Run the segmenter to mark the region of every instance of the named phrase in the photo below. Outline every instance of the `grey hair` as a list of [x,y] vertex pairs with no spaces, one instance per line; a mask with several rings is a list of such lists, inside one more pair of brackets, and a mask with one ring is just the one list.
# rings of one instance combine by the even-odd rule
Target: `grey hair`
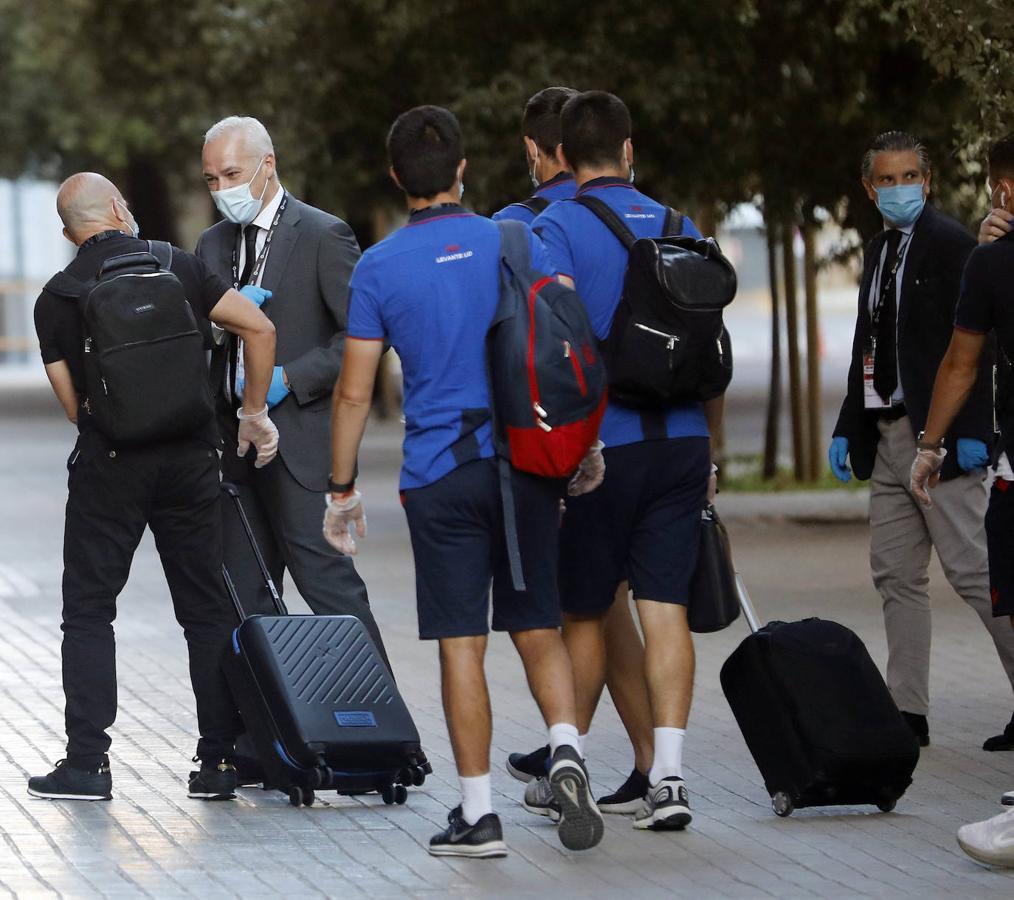
[[911,134],[901,131],[893,130],[882,133],[876,137],[862,158],[862,176],[868,180],[872,177],[874,158],[880,152],[915,152],[918,156],[920,170],[923,176],[927,175],[931,168],[931,164],[928,152],[924,144]]
[[262,157],[269,154],[274,154],[274,147],[270,136],[264,125],[257,119],[253,117],[233,115],[220,120],[209,128],[205,134],[204,143],[206,144],[226,134],[233,132],[240,132],[244,137],[248,148],[255,154]]

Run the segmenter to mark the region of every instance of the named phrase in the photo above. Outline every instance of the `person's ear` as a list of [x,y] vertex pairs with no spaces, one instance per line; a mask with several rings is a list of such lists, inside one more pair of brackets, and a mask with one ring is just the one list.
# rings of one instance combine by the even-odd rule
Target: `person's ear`
[[392,180],[399,189],[403,191],[405,190],[403,186],[397,176],[395,170],[392,165],[389,169],[389,175]]
[[266,180],[270,181],[275,174],[276,159],[274,153],[269,153],[264,158],[263,165],[263,169],[266,174]]
[[527,136],[523,138],[526,150],[526,159],[529,169],[533,167],[537,164],[539,157],[539,150],[538,146],[534,140]]
[[557,155],[560,162],[566,170],[573,173],[574,170],[564,152],[562,143],[557,146]]
[[923,194],[924,198],[928,197],[930,192],[932,175],[932,169],[926,173],[923,184]]
[[864,177],[860,180],[869,199],[875,203],[877,202],[877,194],[872,184],[869,179]]
[[62,233],[65,238],[75,246],[77,246],[77,241],[76,241],[67,227],[62,228]]
[[634,154],[632,141],[629,137],[624,143],[624,157],[628,166],[632,166],[634,161]]
[[463,177],[467,166],[467,159],[463,158],[460,162],[456,174],[456,179],[459,183],[463,181]]

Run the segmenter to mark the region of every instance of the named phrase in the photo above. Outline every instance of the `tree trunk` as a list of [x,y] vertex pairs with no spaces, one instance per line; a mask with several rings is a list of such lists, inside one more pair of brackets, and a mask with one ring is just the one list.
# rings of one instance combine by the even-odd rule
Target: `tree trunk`
[[140,226],[142,235],[146,239],[167,241],[178,246],[179,238],[176,213],[171,202],[171,193],[160,161],[147,156],[132,156],[127,163],[124,183],[120,185],[133,215]]
[[779,238],[778,224],[774,219],[766,218],[767,257],[771,303],[771,350],[769,386],[766,417],[762,476],[766,481],[774,478],[777,472],[779,444],[779,428],[781,413],[781,393],[782,389],[781,368],[781,305],[778,275],[777,251]]
[[794,230],[790,220],[784,224],[782,236],[783,282],[785,294],[789,373],[790,403],[794,476],[797,481],[804,481],[805,473],[804,418],[800,365],[797,299],[796,268],[794,249]]
[[807,411],[808,448],[807,459],[808,464],[807,479],[813,483],[818,479],[821,466],[821,397],[819,328],[818,313],[816,241],[816,224],[810,215],[805,215],[803,227],[804,255],[804,281],[807,337]]

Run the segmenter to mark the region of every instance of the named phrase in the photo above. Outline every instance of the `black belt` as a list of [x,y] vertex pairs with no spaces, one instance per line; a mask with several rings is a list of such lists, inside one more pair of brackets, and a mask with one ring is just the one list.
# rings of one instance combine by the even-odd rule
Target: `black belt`
[[883,409],[879,411],[879,418],[884,420],[893,421],[897,420],[907,415],[907,411],[903,402]]

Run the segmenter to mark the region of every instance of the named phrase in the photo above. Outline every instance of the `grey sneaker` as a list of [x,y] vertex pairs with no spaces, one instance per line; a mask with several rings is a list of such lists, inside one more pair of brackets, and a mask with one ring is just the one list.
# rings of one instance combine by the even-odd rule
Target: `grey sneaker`
[[654,787],[650,787],[643,807],[635,816],[634,827],[638,829],[663,830],[683,830],[692,820],[688,791],[682,778],[671,777],[663,779]]
[[592,795],[586,769],[577,751],[568,744],[558,747],[553,756],[548,778],[553,797],[558,805],[560,812],[558,835],[563,846],[571,850],[585,850],[594,847],[601,841],[604,830],[603,820]]
[[548,817],[554,823],[559,822],[561,815],[560,805],[555,799],[548,777],[541,777],[529,781],[526,787],[522,804],[525,809],[534,814]]

